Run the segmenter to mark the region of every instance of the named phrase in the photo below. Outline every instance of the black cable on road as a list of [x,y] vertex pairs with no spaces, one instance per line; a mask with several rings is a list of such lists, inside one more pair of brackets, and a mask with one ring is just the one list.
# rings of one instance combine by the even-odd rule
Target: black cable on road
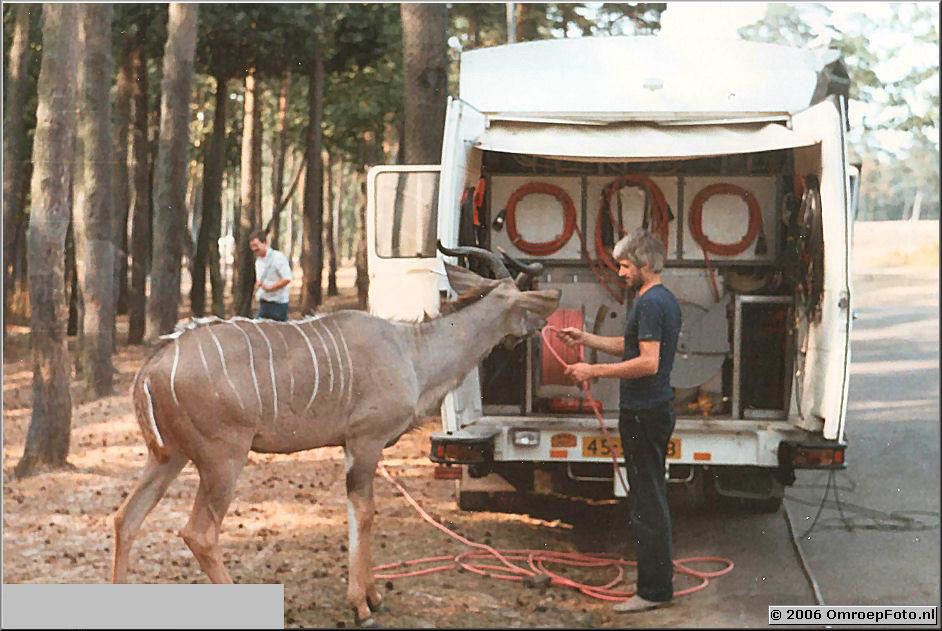
[[[807,538],[817,526],[824,508],[837,509],[839,513],[839,518],[832,518],[821,521],[820,527],[824,529],[835,529],[843,527],[846,531],[863,530],[870,530],[886,532],[915,532],[935,529],[939,527],[939,513],[934,511],[912,510],[885,512],[854,504],[841,502],[839,490],[851,492],[857,487],[854,479],[849,479],[849,486],[841,488],[836,481],[836,471],[829,471],[826,485],[797,485],[801,488],[824,488],[825,492],[820,502],[806,501],[787,495],[788,500],[808,506],[818,506],[817,513],[809,528],[801,535],[802,540]],[[824,605],[824,599],[817,581],[811,570],[794,529],[787,503],[783,503],[783,511],[786,523],[803,571],[814,593],[816,605]],[[873,523],[861,523],[846,515],[845,512],[859,515]],[[829,502],[827,498],[833,488],[835,500]],[[928,521],[916,519],[918,517],[929,517]],[[840,523],[834,524],[839,519]]]

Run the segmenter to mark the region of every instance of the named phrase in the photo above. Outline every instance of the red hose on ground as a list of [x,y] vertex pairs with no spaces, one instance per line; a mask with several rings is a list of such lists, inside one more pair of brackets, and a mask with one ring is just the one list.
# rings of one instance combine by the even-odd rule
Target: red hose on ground
[[[439,565],[397,573],[374,573],[376,579],[395,579],[417,576],[454,569],[459,567],[479,575],[500,580],[523,581],[528,578],[547,577],[550,584],[571,588],[593,598],[606,601],[620,601],[632,596],[634,592],[613,589],[623,581],[625,567],[636,566],[636,561],[628,561],[601,553],[584,553],[526,549],[501,549],[471,541],[434,520],[389,473],[381,463],[378,468],[382,476],[397,489],[422,518],[434,527],[467,546],[480,551],[465,551],[456,555],[443,555],[390,563],[373,567],[374,572],[435,563]],[[674,592],[675,596],[685,595],[705,588],[710,580],[732,571],[735,563],[722,557],[691,557],[673,561],[675,572],[700,579],[700,584]],[[617,572],[614,578],[600,585],[582,583],[548,569],[550,565],[575,567],[614,568]],[[717,571],[699,571],[687,566],[691,563],[723,563],[727,566]],[[545,345],[562,364],[567,364],[547,340],[546,334],[560,329],[547,325],[542,332]],[[600,410],[593,405],[603,434],[608,435]],[[613,452],[614,469],[625,489],[629,488],[622,477]],[[584,393],[591,404],[592,398],[587,384],[582,383]],[[479,562],[495,558],[501,565]],[[517,565],[512,561],[526,562],[528,568]]]
[[[483,552],[465,551],[456,555],[443,555],[378,565],[373,568],[375,579],[399,579],[461,568],[479,575],[500,580],[521,581],[542,576],[548,577],[550,584],[571,588],[596,599],[611,601],[620,601],[631,596],[635,592],[612,589],[624,579],[624,568],[637,565],[635,561],[627,561],[600,553],[583,553],[528,549],[496,549],[491,546],[474,542],[449,529],[433,519],[389,473],[381,463],[378,470],[403,496],[430,525],[466,545]],[[676,597],[704,589],[711,579],[729,573],[735,565],[730,561],[719,557],[691,557],[673,561],[675,571],[702,580],[698,585],[674,592]],[[550,570],[547,565],[560,565],[576,567],[616,568],[616,577],[601,585],[593,585],[579,582]],[[725,563],[726,567],[716,571],[702,571],[691,568],[687,564],[700,562],[711,563]],[[436,562],[440,565],[396,573],[378,573],[387,570],[416,566]],[[474,562],[496,558],[502,565]],[[511,561],[525,562],[530,567],[521,567]]]

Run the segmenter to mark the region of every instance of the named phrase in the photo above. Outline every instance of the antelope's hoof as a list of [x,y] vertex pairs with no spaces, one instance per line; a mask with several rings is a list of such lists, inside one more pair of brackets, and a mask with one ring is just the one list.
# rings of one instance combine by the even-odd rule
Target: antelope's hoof
[[355,625],[359,628],[380,628],[380,625],[378,624],[373,616],[370,616],[365,619],[361,619],[355,608],[354,610],[354,617]]
[[367,603],[370,609],[371,613],[375,614],[380,613],[388,613],[389,609],[385,602],[381,602],[377,605],[373,605],[368,599]]

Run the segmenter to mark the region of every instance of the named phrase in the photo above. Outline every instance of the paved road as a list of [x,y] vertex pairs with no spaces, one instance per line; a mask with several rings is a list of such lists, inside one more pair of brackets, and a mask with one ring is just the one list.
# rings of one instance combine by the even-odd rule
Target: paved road
[[[848,419],[848,468],[836,477],[855,529],[843,530],[837,510],[825,508],[814,531],[801,544],[827,605],[939,605],[940,535],[937,517],[910,515],[931,528],[919,532],[903,521],[880,520],[888,528],[876,529],[864,511],[929,511],[938,514],[940,507],[939,362],[939,278],[921,278],[871,274],[855,281],[855,307],[858,314],[852,338],[852,365]],[[728,557],[736,563],[735,571],[714,581],[706,590],[677,599],[675,607],[625,618],[624,624],[664,627],[766,627],[768,605],[814,605],[814,596],[792,546],[783,511],[770,515],[708,513],[675,515],[675,558],[708,555]],[[827,473],[800,472],[795,486],[788,488],[786,503],[799,535],[810,526],[823,496]]]
[[[899,275],[869,276],[855,284],[858,317],[854,325],[848,419],[848,470],[841,478],[842,487],[854,481],[857,489],[841,497],[848,502],[881,511],[940,511],[939,278],[917,280]],[[939,605],[940,536],[938,527],[928,530],[821,530],[804,544],[813,570],[817,576],[826,602],[837,604],[888,605]],[[794,488],[793,497],[803,499],[820,497],[819,489]],[[814,508],[791,502],[796,519],[813,515]],[[800,484],[822,483],[822,474],[800,478]],[[914,516],[925,524],[938,524],[938,517]],[[905,522],[884,522],[890,525],[905,526]],[[860,524],[874,523],[858,517]]]

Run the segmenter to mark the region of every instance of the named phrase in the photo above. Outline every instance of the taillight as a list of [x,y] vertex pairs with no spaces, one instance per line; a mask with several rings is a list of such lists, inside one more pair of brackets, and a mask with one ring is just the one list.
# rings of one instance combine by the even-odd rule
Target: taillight
[[780,462],[794,469],[840,469],[845,467],[845,453],[846,445],[829,445],[799,444],[784,442],[780,444]]
[[491,440],[481,441],[436,439],[432,437],[429,457],[433,462],[445,464],[473,464],[489,462],[493,459],[493,444]]

